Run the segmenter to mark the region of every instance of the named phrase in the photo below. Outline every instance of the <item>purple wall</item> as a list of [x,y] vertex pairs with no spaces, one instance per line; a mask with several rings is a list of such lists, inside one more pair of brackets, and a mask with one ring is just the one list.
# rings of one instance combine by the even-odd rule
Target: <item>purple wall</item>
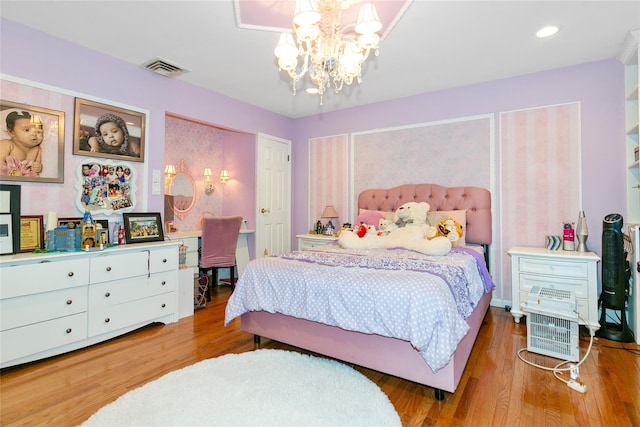
[[[307,139],[321,136],[408,125],[482,114],[496,113],[495,138],[499,138],[499,112],[572,102],[581,102],[582,179],[583,207],[588,216],[590,233],[589,246],[600,253],[602,225],[602,218],[613,211],[626,215],[624,119],[624,67],[618,60],[606,60],[571,67],[430,93],[367,106],[298,119],[295,123],[293,154],[295,160],[308,158]],[[294,161],[294,172],[294,234],[307,230],[306,203],[308,184],[305,161]],[[499,176],[499,153],[496,152],[495,164],[496,182]],[[566,159],[573,162],[579,159]]]
[[[5,19],[0,19],[0,33],[1,73],[9,76],[16,77],[72,92],[76,95],[101,98],[149,110],[150,121],[147,135],[149,150],[147,160],[149,175],[152,169],[164,170],[165,113],[171,113],[222,127],[254,134],[258,131],[286,139],[291,139],[292,119],[281,116],[210,91],[206,91],[183,82],[179,79],[169,79],[136,66],[98,53],[60,39],[55,38]],[[148,196],[148,211],[163,211],[163,195]],[[56,184],[23,183],[23,190],[28,196],[30,187]],[[254,189],[254,174],[252,171],[244,185]],[[65,135],[65,142],[69,147],[72,143],[72,135]],[[24,54],[24,43],[29,43],[29,55]],[[239,174],[236,179],[242,183],[245,177]],[[256,198],[247,194],[247,200]],[[151,195],[151,187],[146,191]],[[150,179],[146,182],[151,185]]]
[[[151,149],[148,156],[149,169],[163,169],[165,116],[167,112],[247,133],[246,137],[240,134],[224,143],[225,164],[234,165],[238,172],[233,175],[239,193],[227,200],[233,204],[249,204],[241,210],[255,209],[255,135],[258,131],[292,141],[292,177],[293,235],[307,231],[308,147],[307,142],[309,138],[427,122],[490,113],[496,113],[495,134],[498,139],[498,112],[579,101],[581,105],[582,171],[583,205],[590,221],[591,242],[599,249],[602,217],[611,211],[626,214],[625,178],[623,65],[616,60],[608,60],[518,77],[429,93],[368,106],[293,120],[184,83],[178,79],[169,79],[28,28],[3,19],[0,24],[1,73],[83,94],[115,101],[149,110],[150,120],[148,135]],[[148,210],[162,211],[163,196],[149,196]],[[496,180],[499,175],[499,153],[495,155]],[[28,40],[30,55],[24,55],[24,44]],[[30,187],[44,184],[25,183],[26,195]],[[66,143],[71,144],[71,136],[67,134]]]

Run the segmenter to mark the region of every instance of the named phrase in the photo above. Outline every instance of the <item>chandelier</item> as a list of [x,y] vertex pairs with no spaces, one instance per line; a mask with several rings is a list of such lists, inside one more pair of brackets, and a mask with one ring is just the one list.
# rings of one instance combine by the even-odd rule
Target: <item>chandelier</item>
[[[333,86],[336,93],[340,92],[345,84],[350,86],[354,80],[361,82],[361,67],[373,49],[377,57],[380,37],[377,33],[382,26],[373,3],[365,3],[360,7],[357,23],[341,26],[342,12],[361,0],[297,0],[293,21],[293,28],[296,39],[292,33],[281,33],[275,52],[280,70],[286,71],[293,81],[293,92],[295,96],[298,81],[307,73],[320,96],[320,105],[322,105],[324,92]],[[298,56],[303,62],[298,72]]]

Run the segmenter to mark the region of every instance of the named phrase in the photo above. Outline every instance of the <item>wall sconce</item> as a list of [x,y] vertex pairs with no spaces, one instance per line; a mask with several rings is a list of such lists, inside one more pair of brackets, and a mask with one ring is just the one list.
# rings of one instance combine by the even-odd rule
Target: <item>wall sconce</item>
[[221,170],[220,175],[220,182],[225,185],[230,178],[230,176],[228,170]]
[[170,195],[171,193],[171,186],[172,182],[176,175],[176,171],[175,166],[171,164],[167,164],[164,169],[165,181],[164,186],[165,184],[165,195]]
[[170,164],[166,164],[164,170],[165,178],[170,180],[174,178],[176,174],[176,170],[174,165]]
[[204,188],[205,194],[209,195],[214,192],[214,187],[211,181],[212,173],[211,169],[209,168],[205,168],[203,173],[204,177]]

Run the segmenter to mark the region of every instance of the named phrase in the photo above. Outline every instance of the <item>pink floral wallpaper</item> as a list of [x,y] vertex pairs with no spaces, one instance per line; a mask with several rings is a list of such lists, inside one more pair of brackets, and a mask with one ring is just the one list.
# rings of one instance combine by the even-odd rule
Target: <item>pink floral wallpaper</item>
[[428,123],[407,127],[384,130],[376,130],[353,134],[353,198],[352,203],[355,209],[358,194],[365,189],[376,188],[387,188],[409,183],[434,183],[445,186],[476,186],[491,189],[491,158],[493,138],[493,117],[488,115],[441,122]]
[[[210,212],[216,215],[222,215],[222,188],[218,178],[223,167],[223,130],[209,125],[168,115],[165,122],[165,164],[177,164],[180,160],[184,161],[196,185],[196,199],[194,207],[184,219],[174,217],[173,222],[179,231],[188,231],[201,229],[200,222],[203,212]],[[211,169],[213,174],[213,182],[215,189],[213,193],[209,195],[205,194],[203,170],[207,167]]]

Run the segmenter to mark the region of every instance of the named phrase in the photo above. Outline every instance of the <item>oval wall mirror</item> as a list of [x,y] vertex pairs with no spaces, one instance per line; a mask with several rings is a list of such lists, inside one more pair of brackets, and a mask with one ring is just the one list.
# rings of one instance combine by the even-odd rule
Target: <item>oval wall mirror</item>
[[197,192],[196,191],[195,182],[186,164],[182,159],[175,166],[176,170],[176,174],[171,183],[169,193],[171,202],[170,204],[170,208],[179,219],[184,219],[188,214],[195,204]]

